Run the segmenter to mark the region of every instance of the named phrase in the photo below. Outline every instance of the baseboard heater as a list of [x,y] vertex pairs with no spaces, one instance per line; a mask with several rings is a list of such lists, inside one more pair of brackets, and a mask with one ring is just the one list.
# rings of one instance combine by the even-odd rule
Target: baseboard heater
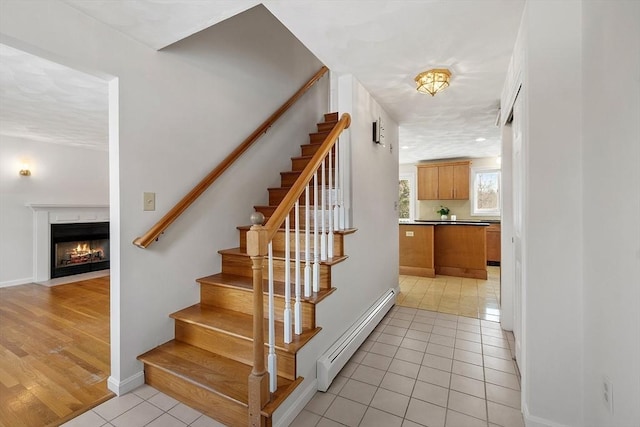
[[317,370],[318,390],[323,391],[327,391],[331,383],[335,377],[362,344],[394,304],[396,295],[394,289],[388,289],[364,314],[355,323],[352,327],[348,330],[331,346],[327,352],[320,357],[317,363]]

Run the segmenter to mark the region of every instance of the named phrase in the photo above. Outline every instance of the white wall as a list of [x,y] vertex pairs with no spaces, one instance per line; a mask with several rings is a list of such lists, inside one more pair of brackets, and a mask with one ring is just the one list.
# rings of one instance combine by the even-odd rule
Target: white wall
[[525,352],[524,414],[544,424],[582,425],[582,282],[582,230],[581,99],[581,2],[561,2],[542,0],[526,2],[524,24],[528,30],[525,44],[526,66],[524,74],[525,145],[524,149],[526,198],[523,209],[525,287],[523,291]]
[[[583,72],[582,76],[583,110],[583,181],[584,289],[584,426],[596,427],[640,425],[640,261],[640,70],[640,1],[584,1],[582,13],[583,27]],[[613,415],[607,411],[602,398],[602,383],[605,376],[613,382]],[[594,83],[613,71],[616,76],[602,85]]]
[[[0,135],[0,286],[7,285],[28,283],[33,280],[33,211],[24,204],[31,203],[68,204],[109,204],[108,169],[108,152],[27,140]],[[28,160],[32,175],[28,177],[20,176],[18,172],[23,159]]]
[[[199,301],[194,279],[220,271],[220,258],[216,250],[238,246],[237,225],[246,224],[255,204],[264,204],[267,199],[266,187],[277,185],[280,171],[290,167],[289,156],[297,152],[328,106],[327,79],[312,89],[303,100],[261,139],[259,145],[239,161],[178,220],[156,244],[143,251],[129,243],[146,230],[311,76],[320,68],[321,63],[261,6],[223,22],[163,51],[157,52],[100,23],[57,0],[37,1],[3,1],[0,17],[0,41],[83,70],[119,78],[119,131],[112,140],[120,140],[116,147],[111,145],[112,165],[119,161],[119,172],[111,177],[113,195],[119,193],[119,206],[112,200],[111,221],[122,243],[120,250],[120,271],[112,274],[112,368],[109,387],[123,393],[142,380],[142,367],[135,357],[173,337],[173,324],[167,314]],[[156,212],[142,212],[142,194],[146,191],[156,192]]]
[[[305,384],[316,379],[316,361],[385,291],[398,287],[399,268],[398,255],[398,219],[394,204],[398,198],[398,156],[397,152],[398,126],[370,95],[362,85],[350,75],[340,76],[340,113],[351,112],[352,122],[346,136],[340,139],[341,143],[347,141],[352,161],[351,171],[353,227],[357,229],[356,233],[345,236],[345,252],[350,258],[332,268],[332,285],[338,289],[317,307],[317,324],[323,329],[298,355],[299,374],[305,378]],[[386,147],[374,144],[371,135],[371,125],[378,117],[382,117],[386,131]]]
[[526,4],[523,21],[526,36],[523,43],[524,55],[523,107],[524,137],[524,173],[525,197],[522,215],[523,227],[523,273],[522,308],[515,307],[523,316],[522,346],[523,410],[528,425],[582,425],[582,253],[581,110],[581,58],[580,54],[581,32],[580,2],[531,1]]
[[[523,409],[527,426],[637,426],[640,419],[640,314],[637,307],[640,300],[640,226],[635,219],[640,217],[640,126],[637,119],[640,115],[640,3],[625,0],[556,2],[542,0],[527,2],[523,24],[523,43],[514,57],[522,57],[525,134],[526,146],[526,196],[524,219],[526,239],[524,315],[526,365],[523,374]],[[610,379],[613,385],[613,415],[607,411],[603,397],[603,377]],[[592,84],[613,68],[617,76],[603,85]]]

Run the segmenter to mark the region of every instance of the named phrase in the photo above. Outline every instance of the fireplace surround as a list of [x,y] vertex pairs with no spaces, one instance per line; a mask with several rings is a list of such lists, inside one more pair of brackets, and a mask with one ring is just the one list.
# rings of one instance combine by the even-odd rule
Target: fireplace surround
[[[60,224],[109,223],[109,205],[71,204],[41,204],[29,203],[25,205],[33,211],[33,281],[37,283],[49,281],[53,276],[51,266],[52,254],[52,225]],[[79,253],[85,251],[81,246],[74,256],[87,256]],[[71,259],[70,253],[68,259]]]

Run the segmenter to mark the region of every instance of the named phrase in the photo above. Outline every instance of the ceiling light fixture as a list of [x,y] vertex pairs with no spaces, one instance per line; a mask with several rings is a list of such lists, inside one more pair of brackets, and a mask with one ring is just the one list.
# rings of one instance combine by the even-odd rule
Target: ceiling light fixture
[[451,72],[447,69],[431,69],[417,75],[414,80],[416,81],[418,91],[422,93],[427,93],[433,96],[448,87],[451,75]]
[[486,141],[486,138],[482,137],[477,137],[475,141],[477,142],[481,142]]

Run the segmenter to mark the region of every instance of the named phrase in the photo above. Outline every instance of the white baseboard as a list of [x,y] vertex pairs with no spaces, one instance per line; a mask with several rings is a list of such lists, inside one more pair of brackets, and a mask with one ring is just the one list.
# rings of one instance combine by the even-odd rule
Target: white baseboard
[[15,286],[32,283],[34,283],[32,277],[28,277],[30,278],[25,278],[7,281],[0,282],[0,288]]
[[118,380],[111,376],[107,380],[108,389],[115,393],[119,396],[123,395],[132,391],[144,384],[144,371],[141,371],[121,381]]
[[525,404],[522,411],[525,424],[526,427],[568,427],[567,425],[558,423],[550,420],[535,416],[530,413],[526,404]]
[[293,403],[278,420],[274,420],[274,427],[286,427],[290,425],[297,416],[314,396],[317,390],[317,381],[315,378],[299,395]]

